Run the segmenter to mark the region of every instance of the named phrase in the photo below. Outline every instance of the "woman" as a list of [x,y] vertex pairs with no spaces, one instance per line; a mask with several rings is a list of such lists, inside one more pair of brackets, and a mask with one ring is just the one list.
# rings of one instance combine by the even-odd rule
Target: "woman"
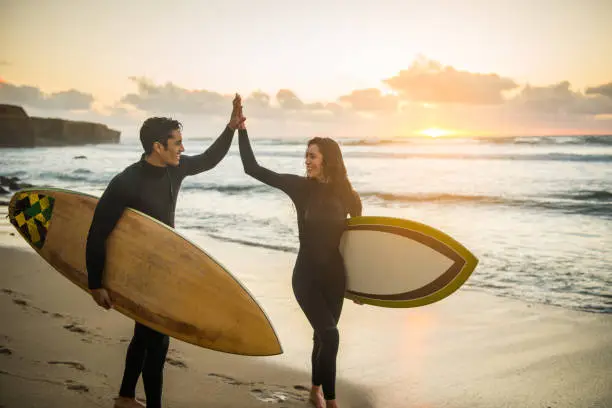
[[244,123],[239,128],[239,148],[245,172],[259,181],[283,191],[291,198],[297,211],[300,247],[293,272],[292,285],[296,299],[314,330],[312,360],[312,386],[309,399],[319,408],[336,408],[335,393],[336,359],[339,344],[338,321],[341,313],[346,285],[344,265],[339,249],[340,239],[345,229],[347,214],[360,217],[362,208],[361,200],[348,179],[340,148],[336,142],[328,138],[314,138],[309,141],[305,159],[307,173],[306,177],[289,174],[279,174],[261,166],[256,162]]

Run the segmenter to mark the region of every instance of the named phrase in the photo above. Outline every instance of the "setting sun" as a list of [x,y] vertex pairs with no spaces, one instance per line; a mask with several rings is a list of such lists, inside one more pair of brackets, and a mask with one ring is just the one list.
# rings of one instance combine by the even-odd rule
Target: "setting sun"
[[418,134],[435,138],[438,137],[447,136],[456,133],[452,131],[439,128],[430,128],[419,131]]

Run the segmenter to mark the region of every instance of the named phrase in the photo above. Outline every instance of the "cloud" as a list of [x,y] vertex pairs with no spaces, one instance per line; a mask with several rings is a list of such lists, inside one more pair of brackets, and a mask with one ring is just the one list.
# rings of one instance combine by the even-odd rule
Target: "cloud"
[[121,98],[121,103],[132,106],[142,111],[153,113],[163,112],[165,114],[229,114],[231,111],[231,102],[234,95],[223,95],[216,92],[205,90],[189,90],[178,86],[170,82],[163,85],[157,85],[148,79],[143,77],[130,77],[131,80],[137,84],[138,92],[128,94]]
[[[150,114],[179,115],[203,115],[222,116],[230,114],[232,107],[231,102],[234,95],[224,95],[220,93],[203,89],[197,90],[186,89],[170,82],[163,85],[158,85],[143,77],[132,77],[130,78],[137,86],[137,92],[127,94],[121,98],[120,103]],[[277,105],[273,105],[271,96],[261,91],[255,91],[242,100],[245,108],[245,116],[250,118],[257,117],[264,119],[280,119],[293,117],[297,114],[302,119],[314,119],[312,111],[325,111],[325,105],[321,103],[304,103],[293,91],[286,89],[280,89],[274,98]]]
[[282,89],[277,92],[276,97],[280,109],[291,111],[302,111],[306,117],[312,117],[311,113],[315,115],[320,114],[329,114],[342,111],[341,106],[338,110],[339,105],[319,102],[305,103],[292,91],[288,89]]
[[[604,132],[612,127],[612,82],[577,91],[567,81],[544,86],[518,85],[514,80],[497,75],[461,71],[421,57],[408,68],[381,82],[380,87],[353,90],[327,100],[305,101],[288,86],[270,94],[260,90],[242,96],[249,127],[258,135],[269,137],[290,137],[322,134],[333,136],[367,137],[371,136],[390,137],[413,134],[429,126],[468,132],[512,134],[562,133],[566,131]],[[232,106],[233,93],[226,94],[206,89],[188,89],[172,82],[156,83],[145,77],[130,77],[134,89],[109,105],[103,106],[90,95],[73,89],[46,95],[36,86],[18,86],[0,81],[0,101],[22,105],[34,116],[46,115],[96,121],[129,129],[131,135],[147,116],[160,115],[177,117],[195,134],[212,135],[227,122]]]
[[[144,116],[153,115],[173,116],[187,122],[196,121],[196,117],[204,119],[210,124],[215,123],[219,120],[227,120],[232,108],[231,102],[234,96],[207,90],[190,90],[169,82],[163,85],[158,85],[149,79],[142,77],[130,77],[137,87],[137,92],[126,94],[120,99],[119,106],[141,112]],[[264,121],[275,123],[277,128],[281,123],[289,123],[294,126],[333,121],[339,115],[344,115],[347,111],[336,103],[328,104],[320,102],[305,103],[292,91],[288,89],[280,89],[274,97],[260,90],[255,91],[243,98],[244,113],[249,123],[260,123]]]
[[541,87],[537,87],[526,85],[522,90],[511,102],[515,106],[523,108],[529,111],[545,113],[556,113],[572,104],[572,103],[578,95],[571,91],[569,82],[565,81],[557,84]]
[[333,102],[325,104],[325,109],[330,112],[337,116],[344,113],[346,110],[344,107],[337,103]]
[[270,108],[270,101],[271,99],[269,95],[261,91],[256,91],[252,93],[242,101],[247,104],[253,108],[266,109]]
[[398,75],[382,81],[399,93],[403,99],[427,103],[449,103],[472,104],[499,104],[504,102],[502,92],[517,88],[518,84],[512,79],[500,77],[496,74],[489,74],[473,73],[465,71],[459,71],[449,66],[442,66],[439,62],[420,58],[407,69],[400,71]]
[[9,66],[12,64],[8,61],[6,60],[0,60],[0,66]]
[[[606,91],[605,86],[599,87],[597,91],[587,90],[587,94],[577,92],[572,90],[569,81],[564,81],[559,83],[543,87],[525,86],[519,94],[509,102],[511,106],[518,108],[531,114],[539,114],[590,115],[612,114],[612,99],[605,97],[601,93]],[[589,96],[588,94],[593,94],[596,96]]]
[[287,89],[282,89],[277,92],[276,98],[279,104],[282,109],[294,110],[298,110],[304,108],[304,103],[297,97],[295,93]]
[[94,100],[93,96],[76,90],[68,90],[54,93],[44,99],[43,107],[51,109],[78,110],[85,110],[90,108]]
[[272,98],[266,93],[259,90],[253,92],[245,98],[243,95],[243,103],[244,113],[249,123],[254,118],[267,119],[280,117],[282,114],[281,110],[277,108],[276,109],[271,106]]
[[249,121],[252,119],[275,120],[308,121],[322,121],[332,120],[334,116],[342,114],[345,109],[339,105],[334,103],[324,103],[320,102],[308,103],[304,103],[293,91],[286,89],[281,89],[276,95],[275,99],[266,93],[259,91],[255,91],[243,99],[243,103],[245,115]]
[[348,104],[353,109],[357,111],[394,111],[398,108],[399,97],[392,95],[383,95],[381,89],[372,88],[366,89],[356,90],[347,95],[341,96],[338,101]]
[[605,96],[609,98],[612,98],[612,82],[605,84],[596,87],[592,87],[588,88],[587,89],[585,93],[588,95],[592,95],[592,94]]
[[53,110],[85,110],[90,109],[94,99],[92,95],[75,90],[75,89],[47,94],[43,93],[39,88],[31,86],[19,86],[3,82],[0,85],[0,102],[23,105],[42,109]]
[[612,114],[612,99],[608,97],[599,95],[598,96],[590,97],[583,96],[575,100],[570,110],[571,113],[586,115],[603,115]]

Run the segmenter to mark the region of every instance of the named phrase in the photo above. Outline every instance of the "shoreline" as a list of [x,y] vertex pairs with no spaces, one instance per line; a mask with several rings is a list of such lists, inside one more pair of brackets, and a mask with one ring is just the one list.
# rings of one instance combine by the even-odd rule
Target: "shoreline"
[[[337,395],[341,407],[485,407],[498,406],[551,407],[612,405],[612,391],[605,386],[612,381],[612,316],[498,297],[475,289],[461,289],[446,299],[429,306],[415,309],[387,309],[356,305],[346,300],[339,326],[341,338],[337,372]],[[2,319],[0,344],[0,407],[55,406],[99,407],[112,405],[121,377],[125,352],[134,323],[121,314],[99,308],[88,295],[55,271],[27,245],[5,218],[7,207],[0,207],[0,256],[3,260],[3,272],[0,276],[0,300]],[[215,352],[172,339],[165,372],[164,399],[167,407],[213,406],[218,407],[308,407],[307,398],[310,381],[310,356],[312,331],[293,297],[290,282],[294,255],[199,237],[196,242],[240,279],[267,313],[283,345],[284,354],[272,357],[244,357]],[[140,380],[136,396],[145,398]]]

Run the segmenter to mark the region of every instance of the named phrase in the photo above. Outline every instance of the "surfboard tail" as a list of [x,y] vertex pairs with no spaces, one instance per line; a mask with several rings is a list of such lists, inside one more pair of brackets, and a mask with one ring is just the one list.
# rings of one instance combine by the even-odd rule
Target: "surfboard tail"
[[40,249],[44,246],[53,213],[54,202],[54,198],[37,190],[28,189],[18,191],[13,195],[9,203],[8,210],[9,221],[17,230],[24,239],[33,247]]

